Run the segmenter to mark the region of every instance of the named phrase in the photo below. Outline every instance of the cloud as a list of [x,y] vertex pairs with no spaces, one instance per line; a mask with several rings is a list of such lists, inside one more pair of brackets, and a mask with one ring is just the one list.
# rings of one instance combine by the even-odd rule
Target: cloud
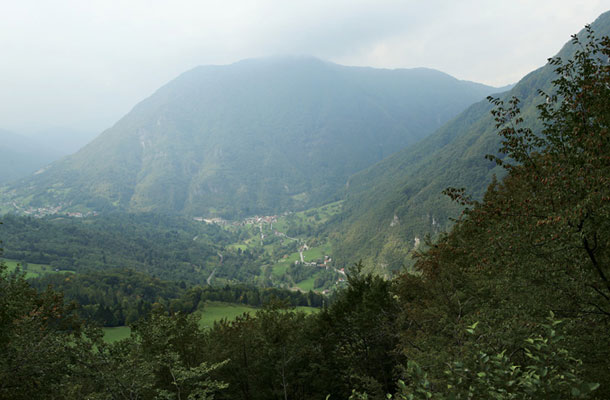
[[99,131],[109,126],[139,101],[182,72],[198,65],[231,63],[245,58],[282,54],[306,54],[345,64],[395,68],[427,66],[438,69],[460,78],[497,85],[514,82],[552,56],[569,37],[605,10],[601,0],[539,1],[432,0],[425,2],[417,0],[317,0],[299,1],[129,0],[52,1],[23,0],[0,3],[0,52],[4,62],[0,64],[0,127],[21,130],[43,129],[48,126],[64,126],[76,129]]

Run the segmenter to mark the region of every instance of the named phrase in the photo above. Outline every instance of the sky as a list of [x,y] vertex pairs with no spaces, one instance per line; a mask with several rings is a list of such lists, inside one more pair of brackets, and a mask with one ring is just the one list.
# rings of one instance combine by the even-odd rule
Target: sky
[[0,0],[0,128],[27,135],[62,136],[80,144],[109,127],[140,101],[181,73],[199,65],[228,64],[247,58],[277,55],[310,55],[341,64],[387,68],[429,67],[451,74],[457,78],[499,86],[515,82],[553,56],[570,37],[610,7],[610,0],[395,0],[174,0],[170,1],[152,0]]

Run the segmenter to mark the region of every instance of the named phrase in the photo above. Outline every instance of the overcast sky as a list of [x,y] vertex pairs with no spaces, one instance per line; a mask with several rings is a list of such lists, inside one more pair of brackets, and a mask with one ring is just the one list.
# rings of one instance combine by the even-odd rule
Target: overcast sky
[[394,68],[428,67],[440,70],[459,78],[499,86],[515,82],[528,72],[542,65],[575,33],[610,7],[610,0],[322,0],[211,1],[207,0],[164,1],[148,0],[37,0],[0,0],[0,127],[22,133],[62,129],[93,135],[110,126],[138,102],[179,74],[198,65],[231,63],[246,58],[282,54],[311,55],[342,64]]

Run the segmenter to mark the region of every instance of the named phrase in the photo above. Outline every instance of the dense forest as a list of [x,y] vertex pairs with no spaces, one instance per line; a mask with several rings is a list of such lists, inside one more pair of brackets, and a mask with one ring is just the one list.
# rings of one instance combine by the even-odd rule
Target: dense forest
[[250,250],[239,252],[225,249],[225,245],[237,240],[236,234],[216,226],[181,218],[149,213],[131,214],[115,213],[97,217],[78,218],[48,217],[44,218],[24,217],[7,214],[3,218],[2,238],[5,249],[4,256],[8,259],[22,260],[29,263],[49,264],[54,269],[82,272],[101,270],[129,268],[167,280],[184,281],[190,284],[202,284],[213,270],[220,265],[219,251],[223,253],[222,268],[216,274],[232,280],[246,282],[259,274],[259,267],[252,263],[259,254]]
[[243,284],[226,285],[217,287],[209,286],[196,286],[187,288],[185,282],[165,281],[131,270],[111,270],[108,271],[69,275],[59,274],[49,274],[29,281],[31,286],[41,291],[49,287],[61,293],[67,301],[74,301],[79,305],[78,314],[85,319],[106,327],[130,325],[144,317],[156,306],[172,312],[192,313],[200,309],[206,301],[214,301],[260,307],[272,301],[283,301],[286,305],[293,306],[322,307],[325,298],[320,294],[312,291],[305,293],[270,287],[264,288]]
[[[506,171],[503,179],[493,181],[479,202],[471,199],[466,188],[447,188],[448,196],[466,209],[450,231],[420,249],[412,272],[404,271],[390,280],[366,271],[360,262],[347,275],[347,285],[318,313],[310,315],[295,311],[278,296],[271,296],[258,313],[216,323],[212,329],[200,328],[187,300],[196,292],[143,277],[151,301],[165,290],[175,291],[168,304],[152,303],[146,317],[134,323],[132,337],[113,344],[103,343],[100,331],[81,318],[77,306],[66,303],[58,291],[33,289],[19,273],[0,271],[0,397],[14,399],[46,398],[51,399],[237,399],[524,399],[609,398],[610,244],[610,38],[597,39],[588,27],[585,40],[573,37],[577,50],[571,59],[551,58],[556,74],[551,90],[538,93],[544,100],[538,108],[541,132],[534,132],[521,117],[519,98],[489,100],[501,142],[499,153],[488,156]],[[99,283],[101,294],[105,283],[112,284],[113,273]],[[72,293],[75,298],[85,299],[89,294]],[[70,285],[55,283],[70,294]],[[172,308],[175,299],[183,305]]]

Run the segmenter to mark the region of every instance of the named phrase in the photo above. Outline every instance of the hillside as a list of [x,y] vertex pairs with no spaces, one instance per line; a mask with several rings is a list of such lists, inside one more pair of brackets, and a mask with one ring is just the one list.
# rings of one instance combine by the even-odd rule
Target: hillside
[[56,206],[63,210],[103,210],[115,209],[230,217],[293,210],[323,204],[338,198],[349,176],[428,135],[469,105],[495,90],[491,87],[459,80],[438,71],[426,69],[388,70],[342,66],[310,58],[279,57],[243,61],[231,65],[198,67],[183,74],[160,89],[80,151],[53,164],[45,171],[2,189],[3,211],[14,211],[13,202],[22,210],[33,207]]
[[[360,259],[370,266],[393,270],[409,263],[410,253],[417,243],[423,244],[425,235],[435,235],[451,226],[451,219],[459,215],[462,208],[441,193],[448,187],[464,188],[476,199],[480,199],[494,175],[504,173],[492,163],[484,158],[486,154],[497,154],[500,142],[491,113],[492,106],[486,99],[472,105],[433,134],[414,145],[408,147],[350,178],[342,212],[329,225],[333,238],[333,254],[339,263],[350,264]],[[551,89],[551,83],[556,77],[553,66],[547,65],[528,74],[510,90],[499,95],[503,100],[515,96],[521,100],[522,115],[529,126],[537,132],[540,128],[536,105],[543,101],[537,91],[541,89],[547,91]],[[591,25],[598,36],[610,34],[610,12],[605,12]],[[576,48],[568,42],[558,54],[563,58],[571,57]]]

